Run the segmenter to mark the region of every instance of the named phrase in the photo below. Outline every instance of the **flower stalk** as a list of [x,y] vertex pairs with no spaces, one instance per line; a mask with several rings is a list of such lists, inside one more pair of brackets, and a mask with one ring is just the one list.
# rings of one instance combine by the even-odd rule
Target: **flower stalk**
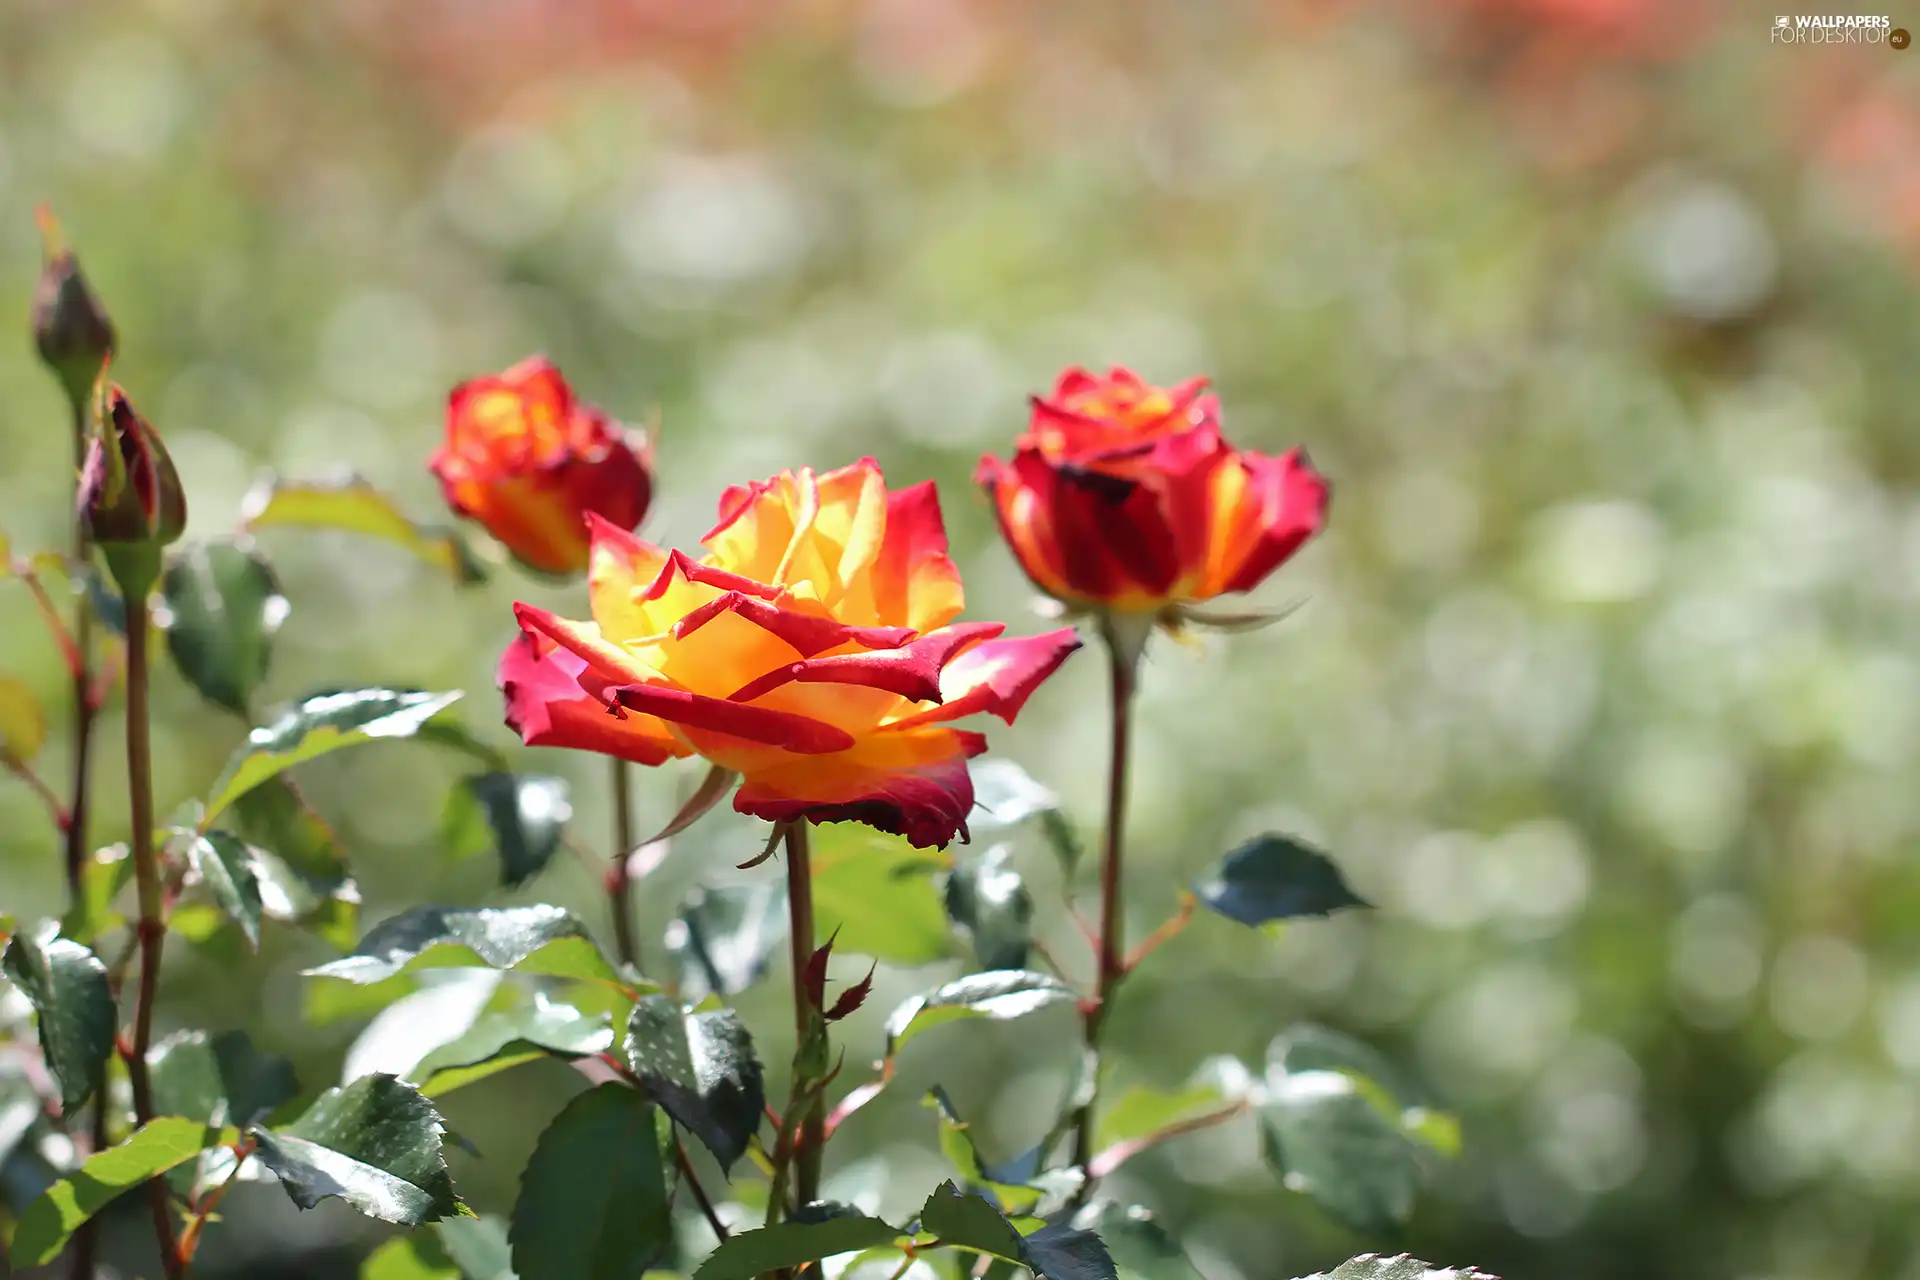
[[825,1137],[825,1096],[820,1077],[825,1074],[827,1043],[826,1020],[809,987],[808,974],[815,958],[815,918],[811,878],[810,845],[807,823],[797,820],[785,825],[796,1041],[795,1074],[792,1105],[804,1105],[791,1153],[795,1168],[793,1183],[795,1208],[803,1207],[818,1198]]
[[610,907],[617,954],[623,963],[638,970],[641,960],[632,911],[632,880],[631,865],[635,839],[631,794],[630,766],[626,760],[613,756],[611,772],[613,822],[613,841],[612,862],[606,872],[605,885]]
[[[147,1063],[165,934],[163,879],[155,847],[148,705],[148,648],[149,614],[145,593],[130,593],[127,597],[127,666],[126,733],[131,825],[130,840],[139,909],[137,932],[140,948],[140,965],[131,1044],[122,1049],[131,1085],[137,1124],[146,1125],[155,1115]],[[157,1178],[147,1183],[163,1269],[170,1280],[185,1273],[173,1237],[166,1182]]]

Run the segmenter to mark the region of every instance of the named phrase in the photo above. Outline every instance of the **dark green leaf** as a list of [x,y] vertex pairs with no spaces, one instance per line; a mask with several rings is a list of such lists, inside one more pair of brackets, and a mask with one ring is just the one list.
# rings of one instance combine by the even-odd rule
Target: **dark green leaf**
[[1140,1206],[1125,1206],[1102,1200],[1089,1205],[1072,1219],[1074,1227],[1094,1232],[1105,1245],[1120,1273],[1138,1280],[1201,1280],[1198,1273],[1176,1240],[1165,1230],[1148,1210]]
[[1369,1254],[1354,1259],[1336,1268],[1331,1273],[1320,1273],[1305,1280],[1500,1280],[1477,1269],[1437,1268],[1406,1255],[1391,1257]]
[[895,1008],[886,1021],[887,1053],[890,1057],[911,1038],[932,1027],[957,1019],[979,1017],[1001,1020],[1020,1018],[1075,998],[1072,989],[1055,977],[1026,970],[1003,970],[970,975],[910,998]]
[[247,528],[298,527],[338,530],[379,538],[396,544],[466,585],[485,581],[485,573],[457,532],[445,528],[417,524],[404,515],[390,498],[356,475],[317,481],[286,481],[268,474],[248,493],[241,506]]
[[854,822],[828,824],[814,828],[811,861],[817,927],[823,937],[837,934],[836,951],[870,956],[894,964],[917,966],[942,960],[952,953],[952,939],[934,875],[942,861],[896,838]]
[[298,1087],[291,1061],[283,1056],[260,1054],[245,1031],[231,1031],[212,1036],[199,1030],[175,1033],[153,1047],[148,1057],[155,1110],[164,1114],[183,1116],[215,1127],[230,1124],[245,1128],[261,1122],[277,1107],[297,1095]]
[[639,999],[629,1017],[623,1050],[630,1067],[663,1109],[707,1146],[725,1171],[743,1154],[761,1121],[765,1105],[763,1072],[746,1029],[732,1010],[721,1009],[689,1013],[667,996],[655,995]]
[[323,1093],[299,1119],[277,1131],[255,1130],[260,1158],[280,1179],[290,1198],[303,1210],[330,1196],[340,1197],[365,1216],[410,1227],[457,1213],[461,1207],[452,1185],[443,1153],[444,1124],[434,1107],[414,1089],[391,1076],[375,1074]]
[[1368,905],[1348,887],[1335,864],[1326,855],[1293,838],[1271,833],[1253,839],[1235,849],[1198,880],[1194,887],[1200,901],[1218,914],[1250,926],[1303,916],[1324,916],[1343,908]]
[[920,1229],[937,1235],[947,1244],[1018,1263],[1046,1280],[1118,1280],[1116,1271],[1104,1245],[1093,1232],[1061,1224],[1044,1227],[1023,1238],[1001,1212],[981,1196],[962,1194],[951,1181],[938,1187],[921,1210]]
[[305,925],[340,950],[351,946],[357,934],[359,894],[334,831],[305,801],[290,780],[283,776],[267,780],[241,797],[230,810],[233,823],[252,851],[254,872],[260,888],[263,913],[267,918]]
[[587,979],[624,987],[609,962],[592,941],[584,924],[565,909],[544,905],[494,909],[460,909],[426,906],[410,909],[375,926],[349,955],[307,971],[308,975],[336,978],[359,984],[378,982],[412,968],[486,967],[569,978]]
[[666,935],[667,949],[675,960],[682,995],[695,1002],[711,992],[727,998],[746,990],[765,973],[772,955],[787,937],[787,907],[785,887],[776,877],[761,877],[749,883],[697,889],[688,898]]
[[585,1015],[571,1006],[551,1002],[544,993],[535,993],[527,1003],[515,1008],[484,1014],[464,1035],[429,1052],[412,1071],[413,1078],[431,1084],[439,1073],[484,1063],[503,1055],[516,1055],[530,1048],[568,1059],[602,1052],[612,1047],[614,1034],[606,1014]]
[[524,1172],[509,1234],[514,1268],[520,1280],[638,1280],[672,1243],[672,1224],[664,1170],[660,1158],[655,1108],[635,1089],[609,1082],[577,1096],[542,1134]]
[[944,1088],[935,1086],[924,1101],[940,1118],[940,1149],[971,1190],[988,1195],[999,1210],[1007,1214],[1043,1217],[1065,1208],[1084,1181],[1084,1174],[1074,1169],[1040,1170],[1043,1148],[1031,1150],[1014,1159],[997,1162],[987,1160],[976,1145],[970,1128],[959,1116]]
[[466,844],[476,829],[501,860],[502,884],[515,887],[543,869],[557,848],[572,813],[566,780],[552,776],[492,772],[461,779],[450,795],[442,830],[460,833],[459,843]]
[[832,1216],[816,1221],[792,1221],[736,1234],[717,1248],[696,1271],[693,1280],[751,1280],[754,1276],[794,1267],[836,1255],[889,1244],[903,1233],[885,1222],[856,1212]]
[[15,934],[0,963],[0,970],[17,985],[35,1010],[38,1033],[46,1063],[61,1087],[63,1114],[70,1116],[101,1088],[115,1036],[116,1009],[104,964],[87,947],[59,936],[57,923],[49,921]]
[[1359,1231],[1379,1233],[1390,1230],[1410,1215],[1421,1172],[1417,1152],[1398,1124],[1367,1096],[1362,1082],[1340,1071],[1311,1071],[1274,1081],[1260,1110],[1266,1157],[1289,1189],[1311,1195],[1335,1215]]
[[377,740],[406,738],[462,696],[459,691],[436,693],[382,689],[364,689],[311,696],[270,724],[253,730],[244,746],[232,758],[211,791],[202,820],[203,829],[246,792],[298,764],[348,746]]
[[194,1121],[176,1117],[160,1117],[143,1126],[122,1143],[90,1156],[74,1175],[55,1183],[21,1213],[11,1247],[14,1263],[32,1268],[53,1261],[75,1230],[122,1193],[189,1160],[205,1148],[220,1142],[221,1134]]
[[250,946],[257,947],[263,906],[255,852],[238,837],[224,831],[209,831],[203,834],[186,833],[187,850],[193,867],[222,910],[239,925]]
[[985,970],[1021,969],[1026,966],[1031,948],[1034,903],[1019,874],[1009,866],[1011,848],[999,844],[977,858],[961,862],[945,879],[945,908],[953,921],[968,931],[977,962]]
[[244,717],[267,672],[272,638],[289,612],[289,604],[269,564],[251,548],[224,539],[209,543],[191,543],[175,553],[162,576],[160,588],[165,604],[164,623],[169,653],[185,678],[209,701]]

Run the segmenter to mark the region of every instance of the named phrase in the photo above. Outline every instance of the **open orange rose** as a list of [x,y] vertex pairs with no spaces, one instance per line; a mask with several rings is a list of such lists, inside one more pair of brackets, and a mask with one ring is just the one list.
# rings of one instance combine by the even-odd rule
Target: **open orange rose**
[[1128,369],[1115,368],[1102,378],[1076,368],[1062,374],[1051,397],[1034,397],[1030,426],[1010,463],[984,456],[976,477],[992,499],[1004,537],[1035,586],[1067,604],[1093,610],[1153,614],[1175,622],[1188,606],[1255,587],[1323,526],[1329,489],[1298,448],[1278,457],[1234,450],[1221,438],[1218,403],[1199,378],[1165,390],[1146,383]]
[[966,761],[986,748],[983,734],[950,727],[960,717],[987,711],[1011,723],[1028,696],[1080,643],[1072,629],[1002,640],[1003,623],[952,623],[964,604],[932,482],[890,493],[874,460],[865,460],[819,476],[807,468],[722,494],[719,524],[702,539],[709,552],[698,559],[656,547],[600,520],[592,523],[591,621],[571,621],[524,603],[514,606],[522,633],[499,664],[508,722],[528,744],[588,749],[649,765],[694,754],[742,778],[733,807],[771,820],[860,821],[931,847],[964,835],[974,795]]
[[449,396],[446,441],[429,462],[452,509],[479,523],[529,569],[556,575],[573,575],[588,567],[589,544],[585,518],[589,513],[630,531],[644,518],[651,499],[651,452],[642,434],[621,426],[597,408],[579,401],[557,368],[542,357],[532,357],[500,373],[458,385]]

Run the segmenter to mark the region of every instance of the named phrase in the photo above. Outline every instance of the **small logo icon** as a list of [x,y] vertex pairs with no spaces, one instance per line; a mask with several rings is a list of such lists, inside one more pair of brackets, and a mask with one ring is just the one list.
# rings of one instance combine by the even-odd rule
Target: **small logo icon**
[[1779,28],[1786,28],[1790,26],[1791,20],[1790,15],[1782,14],[1776,16],[1775,26]]
[[1894,50],[1903,50],[1909,47],[1911,40],[1910,34],[1906,28],[1895,28],[1887,35],[1888,43]]

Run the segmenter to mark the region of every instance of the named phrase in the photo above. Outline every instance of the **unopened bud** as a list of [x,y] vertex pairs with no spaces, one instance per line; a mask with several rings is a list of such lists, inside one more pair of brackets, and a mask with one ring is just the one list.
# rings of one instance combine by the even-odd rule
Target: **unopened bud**
[[112,323],[87,284],[74,254],[61,245],[58,224],[44,207],[38,212],[44,243],[44,267],[34,292],[31,314],[32,332],[41,357],[60,379],[76,409],[85,405],[97,371],[114,349],[115,337]]
[[94,411],[77,492],[78,516],[85,524],[90,539],[101,547],[124,595],[143,595],[159,572],[160,550],[180,537],[186,524],[186,504],[177,472],[157,431],[136,411],[121,388],[101,378],[94,395]]

